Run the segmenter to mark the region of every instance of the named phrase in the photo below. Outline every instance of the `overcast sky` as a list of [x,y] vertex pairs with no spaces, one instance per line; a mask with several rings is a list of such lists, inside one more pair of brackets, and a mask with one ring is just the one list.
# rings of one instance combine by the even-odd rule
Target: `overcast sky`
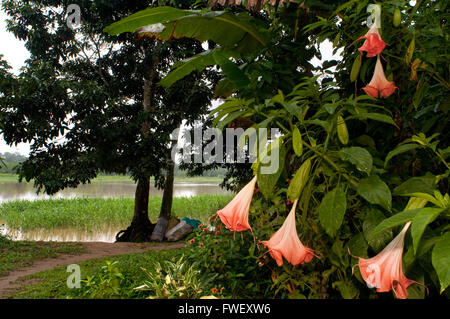
[[[7,17],[6,13],[0,10],[0,55],[13,67],[14,73],[18,74],[20,69],[24,64],[29,55],[28,51],[24,48],[24,42],[17,39],[10,33],[6,31],[6,21]],[[0,135],[0,153],[9,152],[18,152],[27,157],[30,150],[29,144],[20,144],[16,146],[9,147]],[[324,61],[337,58],[337,56],[332,56],[332,44],[329,42],[325,42],[321,44],[320,48],[323,58],[322,62],[316,58],[313,59],[312,64],[317,65]]]

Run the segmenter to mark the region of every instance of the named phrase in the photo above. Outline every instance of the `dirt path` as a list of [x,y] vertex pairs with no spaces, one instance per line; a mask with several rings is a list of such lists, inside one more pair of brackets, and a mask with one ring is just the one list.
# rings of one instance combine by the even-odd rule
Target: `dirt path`
[[50,258],[34,261],[32,266],[22,268],[11,271],[6,277],[0,277],[0,298],[12,292],[17,288],[24,285],[23,281],[17,284],[16,280],[22,277],[34,274],[43,271],[52,269],[59,266],[74,264],[88,260],[111,256],[121,255],[131,253],[143,252],[147,250],[165,250],[185,247],[185,243],[164,244],[144,243],[146,244],[126,243],[115,243],[93,242],[82,243],[86,250],[86,252],[78,255],[72,255],[62,254],[55,258]]

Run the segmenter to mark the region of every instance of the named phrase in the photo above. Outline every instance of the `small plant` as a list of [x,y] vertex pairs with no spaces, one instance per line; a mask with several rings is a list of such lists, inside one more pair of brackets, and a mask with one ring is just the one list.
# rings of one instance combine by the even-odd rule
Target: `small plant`
[[87,298],[98,299],[115,299],[121,297],[121,285],[124,279],[124,277],[117,266],[117,262],[106,261],[106,265],[103,266],[96,272],[91,276],[88,276],[86,280],[82,280],[81,297]]
[[195,269],[193,265],[186,263],[184,259],[184,255],[176,262],[165,261],[162,266],[158,261],[154,265],[154,271],[147,271],[146,269],[142,268],[148,277],[142,286],[136,287],[135,290],[142,291],[150,291],[153,293],[148,299],[174,299],[181,298],[185,299],[196,298],[200,298],[206,290],[206,286],[213,278],[207,280],[203,280],[200,271]]

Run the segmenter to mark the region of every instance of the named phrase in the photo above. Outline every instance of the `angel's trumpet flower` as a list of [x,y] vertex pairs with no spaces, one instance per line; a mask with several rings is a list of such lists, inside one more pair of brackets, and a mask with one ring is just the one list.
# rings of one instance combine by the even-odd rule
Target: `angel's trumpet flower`
[[298,236],[296,228],[295,211],[298,200],[296,200],[288,216],[280,229],[272,235],[269,241],[262,241],[261,243],[268,248],[270,254],[276,261],[279,267],[283,264],[283,257],[293,265],[301,264],[310,262],[315,255],[313,251],[302,244]]
[[248,217],[250,205],[254,192],[256,181],[256,175],[233,199],[227,206],[217,212],[217,214],[225,225],[229,230],[239,232],[247,230],[252,230],[248,222]]
[[374,73],[372,78],[370,82],[363,89],[367,94],[375,98],[381,97],[386,98],[390,96],[397,88],[394,84],[394,82],[390,82],[386,79],[383,68],[379,57],[378,55]]
[[367,51],[367,57],[373,57],[378,55],[382,52],[386,45],[386,43],[382,40],[378,31],[378,29],[374,24],[365,35],[357,39],[358,40],[365,39],[365,41],[362,46],[357,49],[361,52],[361,56],[363,55],[363,51]]
[[408,222],[401,231],[379,254],[372,258],[368,259],[357,257],[360,261],[354,266],[359,266],[361,275],[362,277],[370,288],[377,288],[377,292],[387,292],[392,289],[394,291],[396,298],[403,299],[408,298],[407,287],[416,282],[405,277],[402,268],[402,257],[404,245],[404,240],[406,232],[412,222]]

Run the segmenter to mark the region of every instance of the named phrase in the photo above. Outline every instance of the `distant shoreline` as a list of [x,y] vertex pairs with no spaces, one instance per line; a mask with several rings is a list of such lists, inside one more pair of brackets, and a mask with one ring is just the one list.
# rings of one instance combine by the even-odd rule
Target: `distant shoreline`
[[[223,182],[223,177],[209,177],[205,176],[187,177],[176,176],[174,179],[174,183],[196,183],[200,182],[219,183]],[[103,175],[99,176],[91,181],[92,183],[99,182],[133,182],[130,176],[120,175]],[[13,182],[18,182],[18,175],[10,174],[0,174],[0,183]]]

